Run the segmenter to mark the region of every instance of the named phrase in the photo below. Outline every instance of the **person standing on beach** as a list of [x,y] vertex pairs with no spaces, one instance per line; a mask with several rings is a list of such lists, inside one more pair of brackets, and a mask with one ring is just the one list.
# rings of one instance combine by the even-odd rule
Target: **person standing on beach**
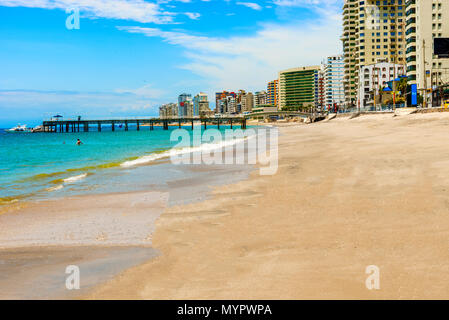
[[78,137],[76,144],[78,146],[82,144],[83,144],[79,138]]

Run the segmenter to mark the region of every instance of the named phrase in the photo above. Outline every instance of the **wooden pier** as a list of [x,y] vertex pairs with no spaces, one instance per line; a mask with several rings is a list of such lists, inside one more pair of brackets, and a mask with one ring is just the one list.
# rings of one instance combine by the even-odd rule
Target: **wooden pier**
[[43,121],[43,128],[44,132],[62,133],[67,132],[89,132],[92,128],[96,128],[96,131],[101,132],[103,124],[104,125],[110,126],[112,131],[115,131],[117,126],[124,127],[124,131],[128,131],[131,124],[135,127],[139,132],[142,126],[148,126],[150,130],[154,130],[154,125],[162,126],[163,130],[168,130],[169,126],[173,127],[173,124],[180,128],[184,125],[189,125],[193,131],[195,121],[196,122],[201,122],[201,124],[206,130],[208,125],[216,125],[219,129],[221,125],[230,125],[231,128],[236,125],[240,125],[240,129],[246,129],[246,123],[247,119],[244,117],[225,117],[221,118],[184,118],[162,119],[158,118],[138,119],[122,119],[100,120],[55,120]]

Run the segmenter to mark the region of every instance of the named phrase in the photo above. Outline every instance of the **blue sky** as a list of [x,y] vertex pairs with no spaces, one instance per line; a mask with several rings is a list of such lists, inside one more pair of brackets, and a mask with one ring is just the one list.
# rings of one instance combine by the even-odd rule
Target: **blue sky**
[[[276,0],[272,1],[194,0],[171,1],[117,0],[0,0],[0,127],[9,127],[19,122],[34,125],[56,113],[72,118],[78,115],[88,118],[132,116],[157,116],[159,104],[176,101],[178,94],[185,92],[190,93],[207,92],[213,108],[215,91],[244,89],[250,91],[265,89],[267,82],[276,78],[279,70],[298,66],[319,64],[326,56],[341,53],[340,35],[341,31],[340,11],[343,0]],[[80,29],[66,29],[67,9],[75,7],[80,10]]]

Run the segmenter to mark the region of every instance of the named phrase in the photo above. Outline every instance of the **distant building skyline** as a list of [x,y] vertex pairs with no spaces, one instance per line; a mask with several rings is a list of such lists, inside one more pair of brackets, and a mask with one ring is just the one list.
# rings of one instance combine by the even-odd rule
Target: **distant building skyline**
[[[314,3],[307,6],[288,6],[282,1],[263,6],[258,10],[232,2],[220,1],[202,1],[154,2],[144,6],[138,1],[93,1],[82,8],[79,30],[67,30],[65,22],[69,15],[65,11],[64,3],[72,2],[75,6],[83,1],[45,1],[0,1],[2,49],[0,53],[2,68],[0,79],[0,126],[10,127],[19,123],[36,124],[59,113],[68,119],[81,115],[86,119],[157,115],[161,104],[176,102],[179,93],[208,93],[211,109],[215,108],[214,93],[227,88],[243,88],[250,92],[266,89],[266,82],[276,77],[277,70],[298,64],[312,63],[321,59],[311,52],[321,51],[325,54],[335,52],[339,47],[339,21],[328,19],[328,13],[339,14],[340,4],[325,7]],[[255,43],[270,50],[254,49]],[[303,41],[292,41],[292,37],[282,35],[291,35]],[[286,50],[272,50],[279,46]]]

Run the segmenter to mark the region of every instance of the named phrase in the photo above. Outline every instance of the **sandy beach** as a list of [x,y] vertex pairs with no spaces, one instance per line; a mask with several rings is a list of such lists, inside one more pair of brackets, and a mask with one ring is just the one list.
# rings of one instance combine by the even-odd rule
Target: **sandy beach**
[[[212,196],[204,201],[165,207],[165,201],[151,199],[152,206],[157,209],[157,214],[144,218],[156,223],[151,238],[151,252],[146,256],[140,253],[134,263],[124,271],[115,271],[80,296],[87,299],[447,299],[449,290],[449,145],[445,139],[449,126],[449,113],[393,115],[387,114],[362,116],[352,119],[344,117],[308,125],[293,123],[279,125],[279,168],[275,175],[262,177],[257,169],[244,181],[215,187]],[[5,248],[0,257],[2,261],[14,261],[16,268],[24,258],[38,254],[61,266],[69,260],[66,253],[54,258],[55,253],[64,249],[46,247],[55,239],[67,246],[84,245],[84,262],[92,260],[96,250],[105,250],[99,255],[133,260],[133,255],[117,252],[117,248],[92,248],[98,239],[69,239],[56,232],[47,237],[31,224],[21,236],[14,233],[28,216],[46,212],[47,220],[65,208],[70,208],[64,222],[76,231],[76,216],[87,206],[96,203],[90,212],[99,217],[111,212],[130,226],[134,223],[121,214],[130,209],[134,220],[143,219],[146,206],[145,192],[118,195],[94,196],[32,204],[0,216],[8,224],[17,228],[4,230],[0,236],[13,237],[22,248]],[[380,290],[367,290],[365,268],[374,264],[380,268]],[[105,229],[119,233],[125,229],[115,230],[113,226],[92,225],[87,212],[82,217],[94,235]],[[140,224],[130,242],[124,244],[131,248],[141,245],[146,233]],[[33,246],[31,253],[24,249],[38,237],[42,247]],[[103,270],[116,262],[112,259],[100,265]],[[113,246],[121,242],[112,241],[109,245]]]
[[[305,126],[283,126],[279,143],[279,170],[275,176],[261,176],[255,171],[249,180],[215,189],[213,199],[199,203],[169,208],[157,221],[152,245],[162,253],[157,258],[126,271],[85,297],[89,299],[317,299],[431,299],[448,298],[449,286],[449,200],[449,145],[445,139],[449,126],[449,114],[389,115],[363,116],[353,119],[341,118]],[[365,269],[370,264],[380,268],[380,290],[367,290]]]

